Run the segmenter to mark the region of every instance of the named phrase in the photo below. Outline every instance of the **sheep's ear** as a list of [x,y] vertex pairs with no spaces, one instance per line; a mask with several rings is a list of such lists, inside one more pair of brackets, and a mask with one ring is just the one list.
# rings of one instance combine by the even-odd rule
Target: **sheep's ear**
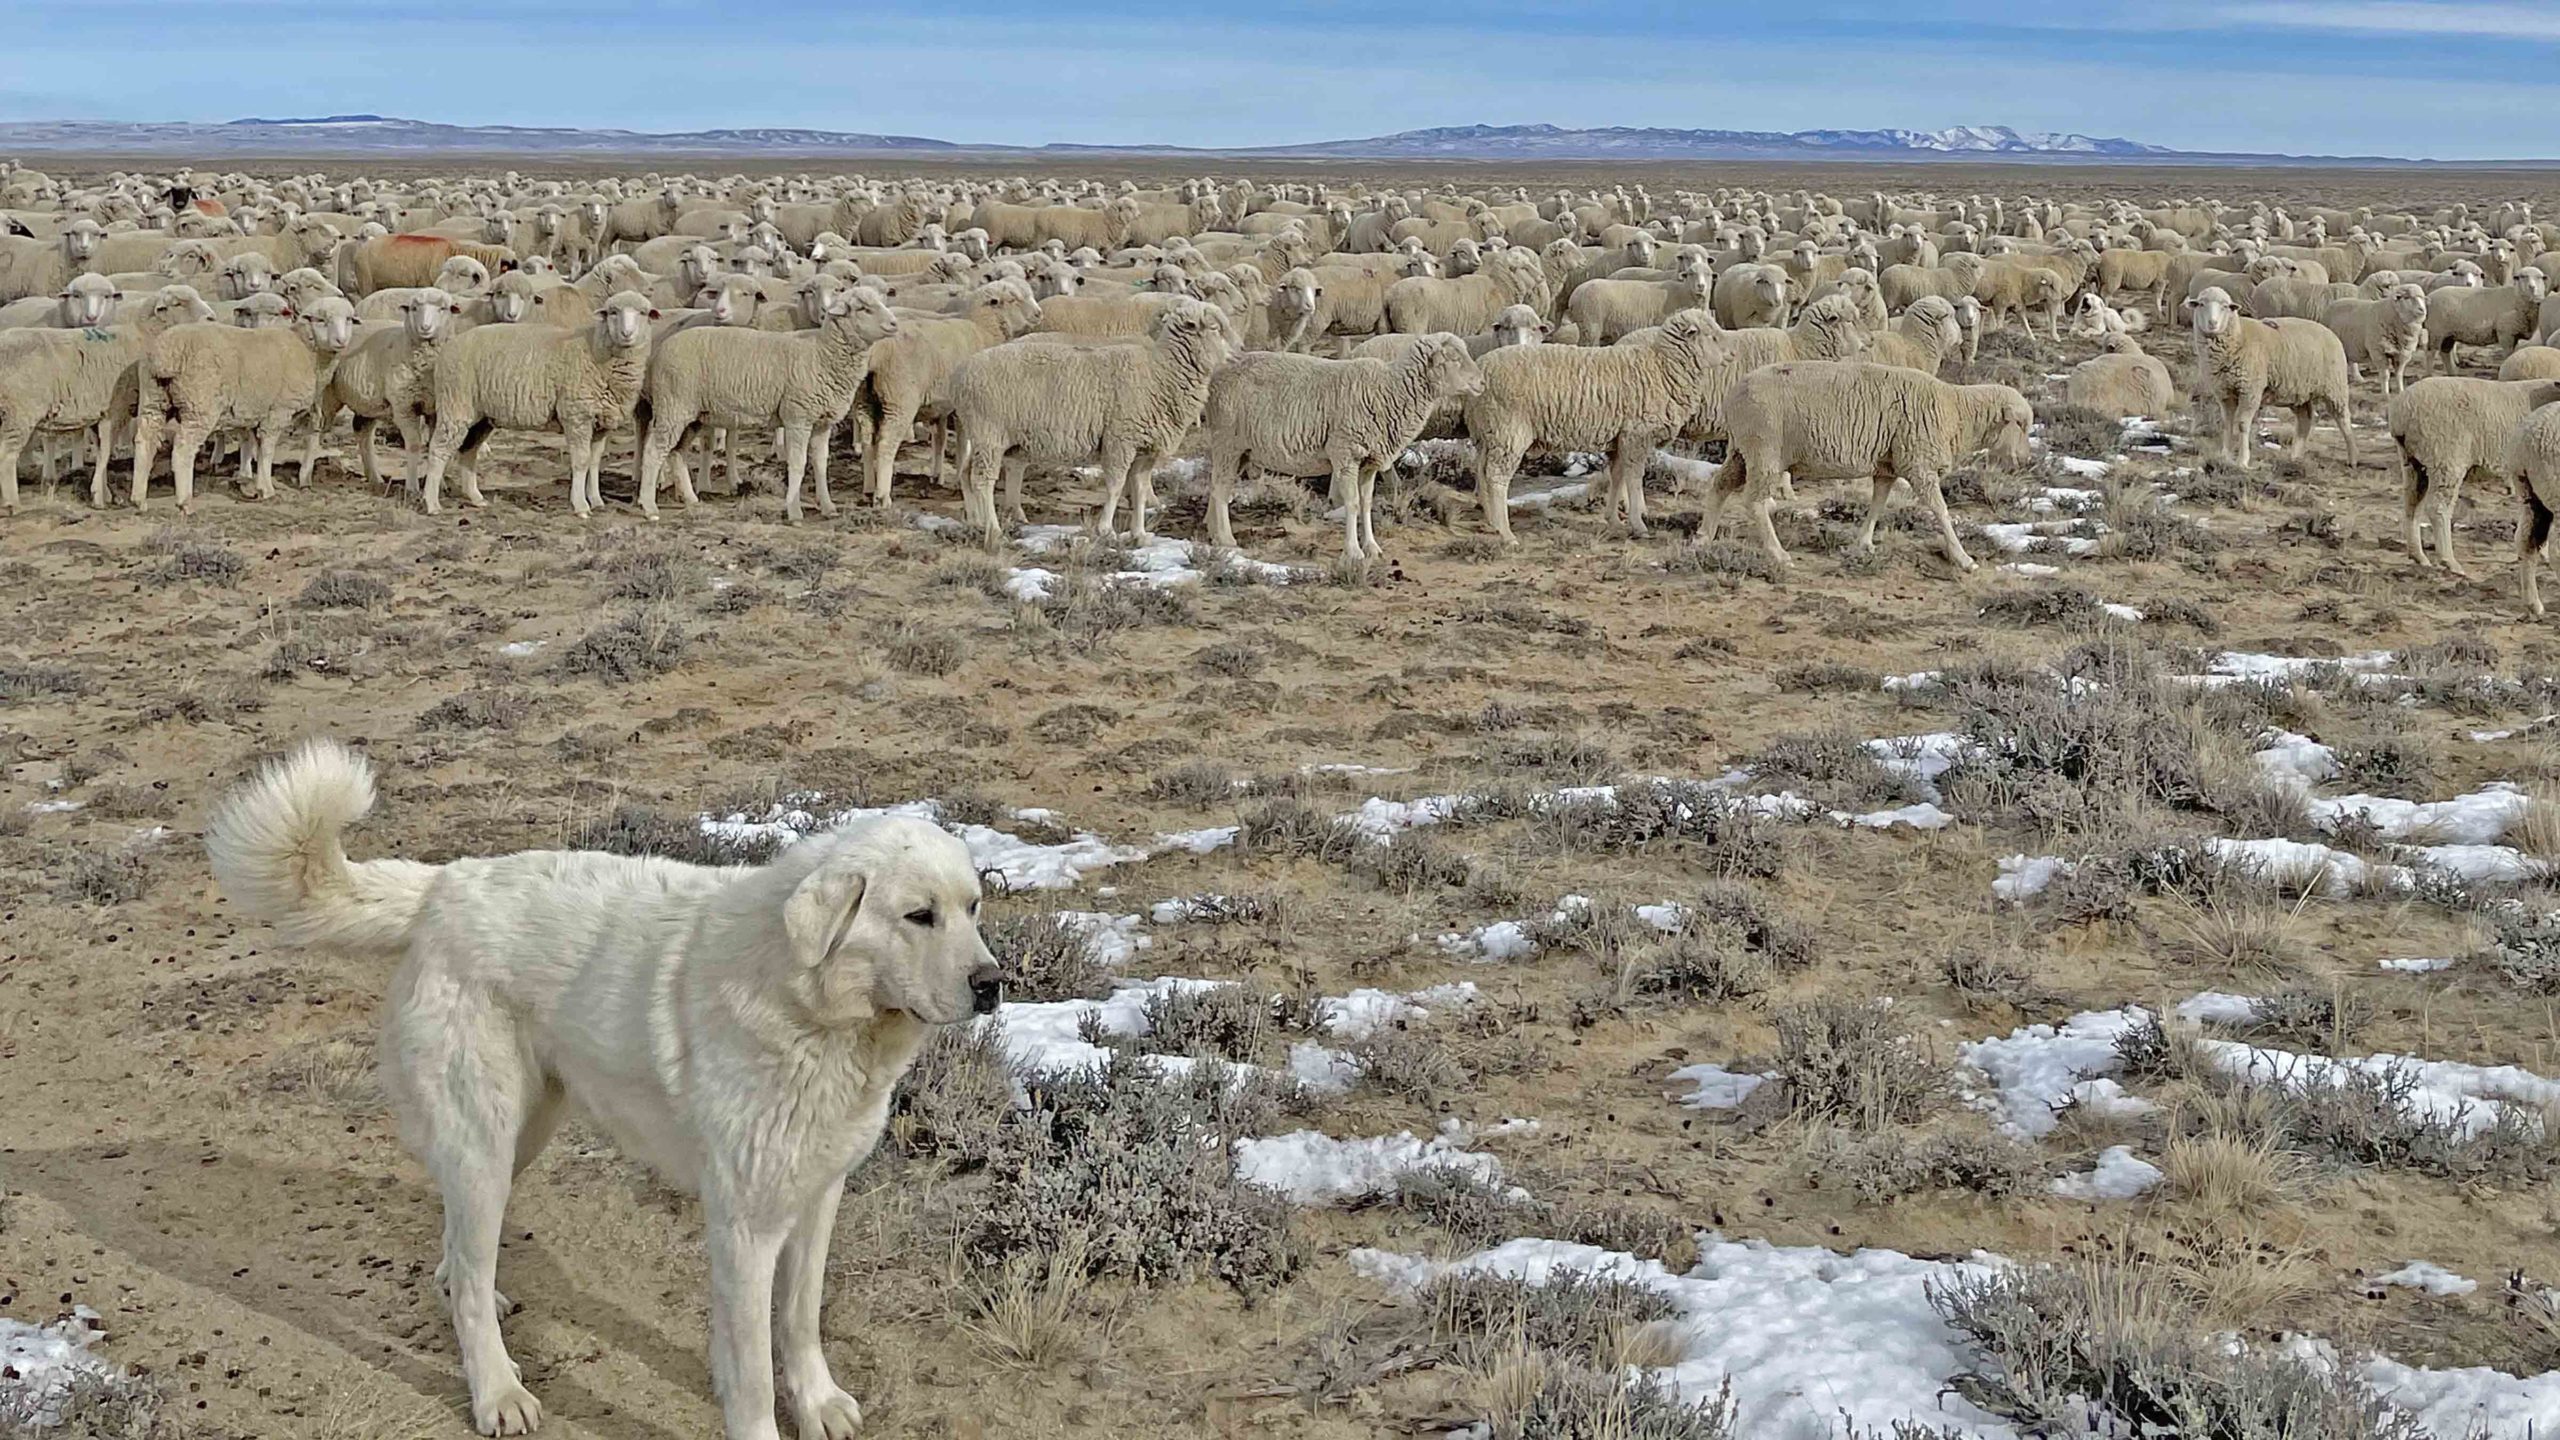
[[654,307],[647,311],[648,318],[655,320],[661,318],[661,311]]

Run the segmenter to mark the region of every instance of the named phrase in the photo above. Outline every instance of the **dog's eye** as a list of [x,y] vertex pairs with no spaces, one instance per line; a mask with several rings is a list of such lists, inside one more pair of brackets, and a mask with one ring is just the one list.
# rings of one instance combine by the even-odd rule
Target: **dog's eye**
[[904,917],[908,922],[923,926],[929,927],[933,925],[935,918],[935,913],[930,907],[909,913]]

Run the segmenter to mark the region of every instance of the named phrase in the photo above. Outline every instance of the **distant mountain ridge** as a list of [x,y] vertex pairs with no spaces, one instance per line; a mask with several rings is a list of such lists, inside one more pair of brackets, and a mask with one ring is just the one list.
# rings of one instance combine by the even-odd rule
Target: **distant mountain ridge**
[[1964,125],[1945,129],[1832,129],[1791,132],[1620,126],[1466,125],[1418,129],[1377,136],[1258,147],[1062,144],[1024,146],[794,127],[737,127],[666,133],[613,129],[452,124],[365,113],[310,117],[250,118],[226,122],[0,121],[0,151],[182,156],[436,153],[541,156],[734,155],[800,154],[813,157],[1165,155],[1212,158],[1611,161],[1830,159],[2070,161],[2413,163],[2385,156],[2303,156],[2187,152],[2128,139]]

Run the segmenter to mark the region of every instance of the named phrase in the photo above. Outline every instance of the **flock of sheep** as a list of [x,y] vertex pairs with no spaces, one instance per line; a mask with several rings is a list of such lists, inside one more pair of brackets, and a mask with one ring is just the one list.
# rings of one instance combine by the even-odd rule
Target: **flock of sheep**
[[[1769,559],[1786,563],[1769,512],[1795,479],[1872,482],[1863,546],[1897,478],[1933,508],[1948,561],[1971,570],[1938,482],[1970,453],[2024,464],[2034,413],[2015,388],[1947,383],[1938,372],[2009,323],[2060,338],[2066,316],[2103,348],[2067,377],[2067,400],[2118,417],[2164,414],[2182,401],[2169,370],[2135,338],[2182,308],[2219,422],[2212,457],[2246,468],[2263,407],[2292,410],[2296,454],[2317,419],[2336,424],[2354,461],[2349,385],[2358,367],[2378,377],[2405,475],[2408,548],[2462,573],[2449,545],[2454,499],[2474,471],[2516,494],[2521,588],[2539,615],[2534,569],[2560,500],[2560,319],[2535,259],[2560,236],[2525,205],[2412,213],[2132,204],[1613,188],[1548,196],[1205,181],[1147,190],[1131,184],[642,177],[581,188],[507,174],[396,186],[357,178],[118,174],[75,184],[8,163],[0,175],[0,503],[15,511],[22,455],[37,436],[49,485],[64,442],[90,446],[91,503],[104,506],[120,436],[130,432],[132,503],[144,506],[165,444],[182,509],[206,441],[238,437],[244,486],[268,497],[279,445],[298,434],[306,486],[321,442],[350,414],[363,475],[379,484],[375,432],[397,429],[411,495],[436,513],[448,471],[476,506],[479,452],[495,430],[561,432],[575,512],[591,513],[611,436],[637,435],[638,508],[654,516],[662,481],[694,505],[693,476],[745,430],[773,435],[795,521],[808,475],[829,514],[829,442],[849,422],[871,500],[888,504],[902,447],[929,426],[930,472],[961,483],[968,519],[992,539],[1021,518],[1025,472],[1099,469],[1102,529],[1145,537],[1157,467],[1186,452],[1207,455],[1210,543],[1233,546],[1228,501],[1244,472],[1329,480],[1353,559],[1379,553],[1370,515],[1377,476],[1421,437],[1471,438],[1485,524],[1509,542],[1508,485],[1532,451],[1606,455],[1605,516],[1644,532],[1643,472],[1661,447],[1723,445],[1699,538],[1712,540],[1737,497]],[[2453,376],[2457,346],[2500,351],[2497,379]]]

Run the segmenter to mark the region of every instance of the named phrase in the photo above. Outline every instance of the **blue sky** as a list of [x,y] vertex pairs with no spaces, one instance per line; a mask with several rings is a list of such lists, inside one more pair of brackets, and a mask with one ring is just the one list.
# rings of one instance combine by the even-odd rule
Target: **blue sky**
[[180,0],[0,0],[0,118],[183,119],[367,111],[449,121],[673,130],[742,125],[797,125],[1003,142],[1274,144],[1457,123],[1621,124],[1771,129],[1998,124],[2128,137],[2181,148],[2488,158],[2560,154],[2560,0],[1935,0],[1765,0],[1739,5],[1648,0],[1325,0],[1234,8],[1195,0],[988,0],[963,6],[891,0],[849,6],[793,0]]

